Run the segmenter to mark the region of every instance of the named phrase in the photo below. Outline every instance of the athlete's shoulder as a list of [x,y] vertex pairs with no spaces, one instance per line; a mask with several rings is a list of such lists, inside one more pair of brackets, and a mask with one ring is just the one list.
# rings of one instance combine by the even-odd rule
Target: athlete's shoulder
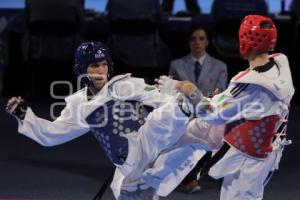
[[285,54],[281,53],[273,53],[275,54],[270,54],[269,57],[274,58],[278,58],[287,57]]
[[74,93],[66,97],[65,100],[66,102],[71,104],[74,105],[79,105],[86,97],[87,88],[83,88]]
[[228,88],[228,90],[231,95],[231,96],[236,97],[240,95],[243,91],[247,90],[250,84],[248,83],[239,83],[231,82]]
[[115,77],[114,78],[111,82],[110,80],[110,84],[116,86],[114,87],[119,87],[121,86],[133,84],[136,85],[145,85],[145,83],[144,79],[136,77],[131,76],[131,74],[122,74],[124,75],[119,75]]
[[276,62],[276,60],[279,61],[288,61],[288,58],[285,54],[281,53],[273,53],[275,54],[270,54],[269,57],[274,59]]

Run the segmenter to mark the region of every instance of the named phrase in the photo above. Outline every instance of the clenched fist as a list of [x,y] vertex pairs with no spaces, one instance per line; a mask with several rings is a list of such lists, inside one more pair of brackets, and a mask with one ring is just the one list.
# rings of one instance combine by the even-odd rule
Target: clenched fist
[[180,92],[186,97],[188,98],[193,105],[195,105],[200,102],[203,98],[203,95],[201,91],[192,83],[188,81],[181,81],[176,84],[175,88]]
[[25,116],[26,112],[28,106],[24,99],[23,100],[20,96],[18,97],[13,97],[9,99],[6,105],[6,108],[5,108],[7,112],[18,119],[23,120]]

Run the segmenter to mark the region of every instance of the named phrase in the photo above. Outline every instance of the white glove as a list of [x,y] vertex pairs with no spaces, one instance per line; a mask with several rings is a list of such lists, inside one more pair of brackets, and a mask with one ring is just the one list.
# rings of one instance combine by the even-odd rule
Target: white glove
[[164,94],[167,94],[175,96],[177,92],[177,88],[176,90],[175,86],[178,82],[179,81],[175,80],[168,76],[160,76],[159,79],[155,79],[155,81],[160,92]]

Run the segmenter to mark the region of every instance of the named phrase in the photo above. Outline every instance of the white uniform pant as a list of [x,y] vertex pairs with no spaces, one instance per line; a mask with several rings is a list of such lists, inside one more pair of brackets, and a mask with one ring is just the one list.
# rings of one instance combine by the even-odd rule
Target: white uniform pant
[[224,177],[221,191],[221,195],[220,200],[263,200],[264,184],[270,171],[273,167],[275,163],[276,157],[276,152],[271,152],[266,159],[257,159],[249,157],[239,151],[233,147],[231,147],[221,160],[220,160],[209,170],[209,175],[216,179]]
[[[170,102],[149,114],[144,125],[140,128],[138,132],[126,135],[129,142],[129,152],[126,160],[124,164],[116,169],[115,175],[111,187],[116,198],[120,200],[127,199],[142,199],[145,194],[149,197],[149,188],[154,188],[157,195],[164,196],[168,195],[181,181],[197,163],[197,162],[205,153],[206,144],[202,144],[188,140],[188,142],[182,141],[182,136],[186,133],[189,120],[181,111],[176,102]],[[152,199],[157,199],[156,194]]]

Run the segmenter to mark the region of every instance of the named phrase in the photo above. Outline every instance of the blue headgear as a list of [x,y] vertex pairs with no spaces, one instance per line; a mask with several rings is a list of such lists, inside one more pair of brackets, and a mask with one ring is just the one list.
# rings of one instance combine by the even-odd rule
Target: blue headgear
[[[106,60],[108,64],[108,79],[109,79],[112,73],[113,69],[113,63],[108,49],[106,46],[99,42],[83,42],[77,49],[75,53],[75,57],[74,72],[77,78],[81,75],[86,74],[88,65],[92,63],[98,62],[101,61]],[[87,86],[91,84],[91,80],[87,77],[83,77],[82,80],[83,84]]]

